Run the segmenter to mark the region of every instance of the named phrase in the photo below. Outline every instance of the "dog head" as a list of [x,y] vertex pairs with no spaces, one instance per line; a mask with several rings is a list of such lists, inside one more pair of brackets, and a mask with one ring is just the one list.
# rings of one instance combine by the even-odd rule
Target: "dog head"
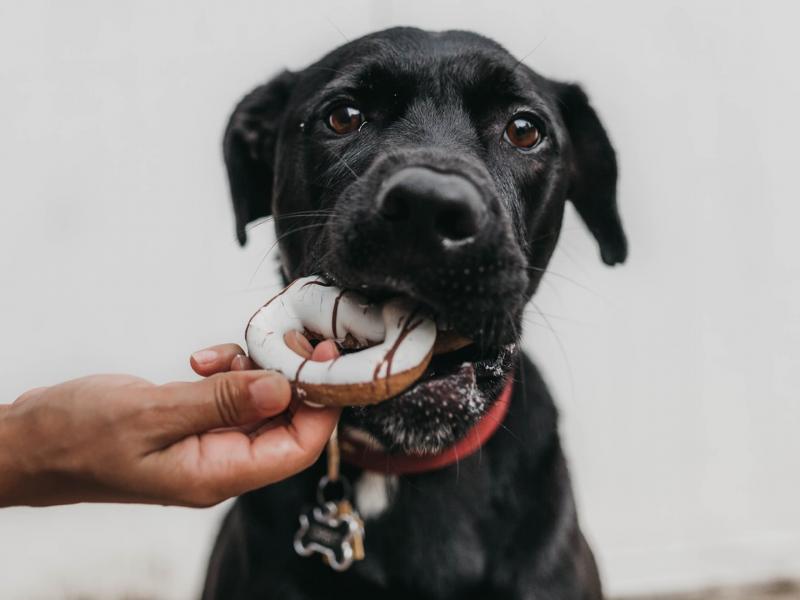
[[283,275],[288,281],[312,273],[377,300],[396,295],[405,295],[428,307],[440,320],[475,342],[466,349],[433,360],[427,374],[404,394],[374,407],[347,409],[342,422],[365,431],[385,446],[410,452],[435,452],[460,437],[485,412],[512,368],[524,307],[537,288],[558,238],[565,201],[571,201],[598,243],[602,260],[610,265],[624,261],[628,249],[616,205],[617,168],[614,151],[599,120],[579,86],[551,81],[532,71],[493,41],[472,33],[457,31],[435,33],[396,27],[345,44],[301,72],[284,72],[244,97],[232,115],[223,141],[240,243],[245,243],[247,223],[272,214],[280,246]]

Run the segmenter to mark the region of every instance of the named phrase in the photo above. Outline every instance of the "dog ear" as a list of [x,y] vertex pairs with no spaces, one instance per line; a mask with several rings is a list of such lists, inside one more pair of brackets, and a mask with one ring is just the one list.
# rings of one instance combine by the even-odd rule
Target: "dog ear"
[[597,241],[603,262],[610,266],[624,262],[627,256],[627,240],[623,230],[616,202],[617,165],[613,147],[597,115],[589,103],[587,96],[577,84],[558,84],[558,96],[562,117],[568,132],[572,148],[572,161],[569,166],[570,180],[568,197],[573,203],[582,219]]
[[239,102],[229,120],[223,142],[223,148],[236,222],[237,237],[240,244],[244,245],[247,238],[245,226],[254,220],[271,214],[272,190],[276,141],[280,125],[296,76],[288,71],[284,71],[265,84],[254,89]]

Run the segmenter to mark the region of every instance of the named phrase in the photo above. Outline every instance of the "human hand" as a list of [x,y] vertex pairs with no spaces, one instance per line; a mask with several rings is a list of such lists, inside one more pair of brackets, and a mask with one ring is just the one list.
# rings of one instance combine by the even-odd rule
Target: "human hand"
[[[200,382],[157,385],[128,375],[97,375],[27,392],[10,406],[0,406],[0,506],[20,504],[40,506],[81,502],[135,502],[208,507],[228,498],[280,480],[310,466],[320,454],[338,420],[339,410],[313,408],[299,402],[291,415],[282,414],[289,407],[291,394],[288,381],[277,373],[255,370],[238,345],[221,345],[194,354],[190,362],[197,373],[210,376]],[[295,335],[293,340],[286,339],[295,350],[313,360],[327,360],[338,354],[334,343],[325,342],[312,349],[303,336]]]

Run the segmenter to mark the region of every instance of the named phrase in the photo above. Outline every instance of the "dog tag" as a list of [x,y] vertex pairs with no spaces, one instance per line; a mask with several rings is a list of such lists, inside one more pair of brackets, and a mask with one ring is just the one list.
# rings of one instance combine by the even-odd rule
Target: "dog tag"
[[343,571],[349,568],[355,560],[363,560],[365,555],[364,542],[364,523],[350,501],[351,488],[348,480],[339,474],[339,461],[338,432],[334,431],[328,445],[328,466],[327,475],[322,477],[317,486],[317,504],[300,515],[300,527],[294,538],[294,549],[300,555],[306,557],[316,554],[322,555],[324,562],[337,571]]
[[340,513],[337,503],[329,502],[322,505],[315,506],[300,515],[300,528],[295,536],[294,543],[295,551],[300,555],[306,557],[316,554],[322,555],[326,563],[336,571],[345,571],[351,566],[354,560],[359,560],[356,550],[360,548],[360,552],[363,558],[363,527],[357,516],[352,513]]

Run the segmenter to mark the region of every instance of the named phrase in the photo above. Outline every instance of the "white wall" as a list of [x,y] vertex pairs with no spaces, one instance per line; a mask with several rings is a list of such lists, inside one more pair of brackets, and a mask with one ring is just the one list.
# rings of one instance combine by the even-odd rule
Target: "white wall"
[[[796,140],[798,136],[797,13],[789,3],[715,2],[608,3],[534,2],[261,2],[197,3],[186,0],[172,3],[4,2],[0,9],[0,399],[9,402],[27,388],[93,372],[125,370],[159,381],[191,377],[185,357],[203,344],[240,339],[244,319],[275,283],[273,254],[260,264],[272,241],[266,226],[256,230],[243,251],[235,243],[219,146],[223,124],[236,98],[282,66],[300,67],[343,40],[393,24],[475,29],[496,38],[515,53],[546,75],[584,82],[609,129],[621,157],[620,201],[632,248],[629,264],[613,270],[600,266],[593,244],[571,212],[546,284],[529,314],[526,345],[536,355],[559,400],[583,520],[611,592],[631,592],[800,574],[800,409],[797,390],[800,367],[800,285]],[[196,589],[221,509],[205,511],[125,506],[0,510],[0,598],[53,598],[62,593],[153,593],[163,598],[185,598]]]

